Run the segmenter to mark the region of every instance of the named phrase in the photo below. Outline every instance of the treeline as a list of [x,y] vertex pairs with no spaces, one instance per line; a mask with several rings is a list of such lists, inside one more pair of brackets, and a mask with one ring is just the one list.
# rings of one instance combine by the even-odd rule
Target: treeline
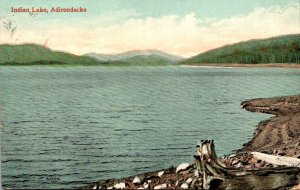
[[253,64],[266,63],[300,63],[300,35],[290,35],[288,36],[283,36],[261,40],[253,40],[223,47],[216,49],[200,54],[185,61],[181,64],[206,63],[249,63]]

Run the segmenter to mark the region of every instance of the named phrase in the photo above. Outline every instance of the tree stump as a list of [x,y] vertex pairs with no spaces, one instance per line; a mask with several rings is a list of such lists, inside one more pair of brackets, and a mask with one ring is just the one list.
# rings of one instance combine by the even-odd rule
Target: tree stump
[[282,189],[286,187],[290,187],[296,185],[300,182],[300,167],[288,167],[266,168],[255,169],[235,168],[230,168],[226,167],[224,163],[218,158],[216,154],[213,140],[202,140],[197,153],[199,154],[195,156],[196,167],[202,178],[202,185],[204,189],[252,189]]

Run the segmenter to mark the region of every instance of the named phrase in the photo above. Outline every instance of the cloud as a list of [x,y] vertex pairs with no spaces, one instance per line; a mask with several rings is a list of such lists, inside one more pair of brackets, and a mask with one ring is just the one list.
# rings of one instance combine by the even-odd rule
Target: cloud
[[[33,42],[43,44],[46,39],[50,39],[47,44],[53,49],[62,50],[78,54],[82,54],[91,52],[104,53],[118,53],[130,50],[141,49],[156,49],[179,55],[188,57],[220,46],[246,40],[263,38],[280,35],[295,33],[299,33],[299,11],[297,5],[291,5],[284,7],[275,6],[268,8],[258,8],[246,15],[242,15],[218,20],[211,18],[199,18],[194,12],[181,17],[174,15],[169,15],[158,18],[146,17],[148,18],[134,18],[129,16],[138,14],[134,11],[121,12],[115,14],[115,18],[119,18],[123,15],[128,15],[124,21],[114,24],[106,24],[109,17],[102,15],[97,19],[91,20],[86,20],[84,26],[89,23],[89,27],[84,27],[68,25],[63,24],[59,27],[52,27],[38,26],[29,30],[25,30],[19,31],[22,37],[17,42]],[[0,40],[3,41],[4,37],[0,35]],[[9,37],[5,40],[9,43]],[[105,26],[100,23],[106,23]]]

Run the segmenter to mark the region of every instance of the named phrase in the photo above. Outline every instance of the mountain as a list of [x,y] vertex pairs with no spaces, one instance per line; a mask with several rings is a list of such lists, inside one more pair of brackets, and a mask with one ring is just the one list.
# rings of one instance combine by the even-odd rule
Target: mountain
[[291,35],[279,36],[266,39],[256,40],[252,40],[244,42],[228,45],[199,54],[184,61],[178,64],[189,64],[214,63],[300,63],[300,34],[295,34]]
[[175,63],[175,61],[171,60],[165,58],[152,55],[138,55],[136,56],[124,59],[119,60],[128,63],[130,63],[132,65],[148,65],[152,66],[159,65],[170,65]]
[[158,61],[163,61],[163,63],[169,64],[176,63],[183,59],[183,58],[159,51],[155,50],[136,50],[134,51],[129,51],[124,53],[118,54],[98,54],[94,53],[86,54],[85,55],[96,59],[102,61],[116,61],[125,60],[129,62],[130,63],[139,64],[143,64],[140,61],[146,62],[150,64],[154,64]]
[[13,45],[3,44],[5,45],[0,45],[0,65],[23,65],[54,64],[70,64],[75,65],[73,64],[84,65],[93,65],[100,64],[102,63],[90,57],[84,56],[78,56],[73,54],[62,52],[57,51],[53,51],[40,45],[35,44],[31,44]]
[[158,51],[135,51],[127,52],[122,54],[114,55],[110,55],[88,54],[81,56],[76,55],[69,53],[57,51],[52,50],[43,46],[35,44],[30,44],[14,45],[4,44],[0,46],[0,65],[94,65],[117,66],[121,66],[138,65],[136,66],[167,65],[176,63],[180,58],[175,56]]

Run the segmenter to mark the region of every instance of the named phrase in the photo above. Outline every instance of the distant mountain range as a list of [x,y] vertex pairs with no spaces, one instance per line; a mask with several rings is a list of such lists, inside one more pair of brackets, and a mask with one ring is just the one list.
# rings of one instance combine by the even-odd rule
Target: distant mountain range
[[54,51],[40,45],[34,44],[12,45],[5,44],[0,46],[0,65],[103,65],[107,66],[111,65],[116,66],[123,66],[132,65],[143,66],[168,65],[178,63],[182,58],[178,57],[159,51],[152,50],[148,51],[132,51],[121,54],[112,55],[92,54],[87,54],[82,56],[78,56],[73,54],[57,51]]
[[86,54],[84,55],[86,56],[94,58],[100,61],[108,62],[114,62],[119,61],[117,62],[122,62],[129,65],[169,65],[178,63],[178,62],[183,60],[183,58],[155,50],[137,50],[135,51],[129,51],[124,53],[118,54],[98,54],[94,53]]
[[155,57],[159,59],[163,59],[168,60],[173,62],[177,62],[183,59],[182,57],[175,56],[161,51],[155,50],[137,50],[133,51],[129,51],[124,53],[116,54],[101,54],[93,53],[85,54],[85,56],[87,56],[95,58],[100,61],[111,61],[130,60],[132,57],[134,61],[135,60],[136,60],[138,56],[140,58]]
[[162,52],[154,50],[136,51],[131,51],[120,54],[110,55],[90,53],[80,56],[65,52],[55,51],[40,45],[34,44],[10,45],[6,44],[0,45],[0,65],[94,65],[117,66],[126,66],[130,65],[143,66],[169,65],[180,64],[187,64],[189,65],[207,63],[291,63],[300,63],[300,34],[294,34],[258,40],[252,40],[225,46],[205,52],[190,58],[186,59]]
[[300,63],[300,34],[295,34],[293,35],[288,35],[269,38],[268,39],[254,40],[247,41],[225,46],[205,52],[187,59],[179,64],[189,64],[189,65],[205,63],[256,63]]

